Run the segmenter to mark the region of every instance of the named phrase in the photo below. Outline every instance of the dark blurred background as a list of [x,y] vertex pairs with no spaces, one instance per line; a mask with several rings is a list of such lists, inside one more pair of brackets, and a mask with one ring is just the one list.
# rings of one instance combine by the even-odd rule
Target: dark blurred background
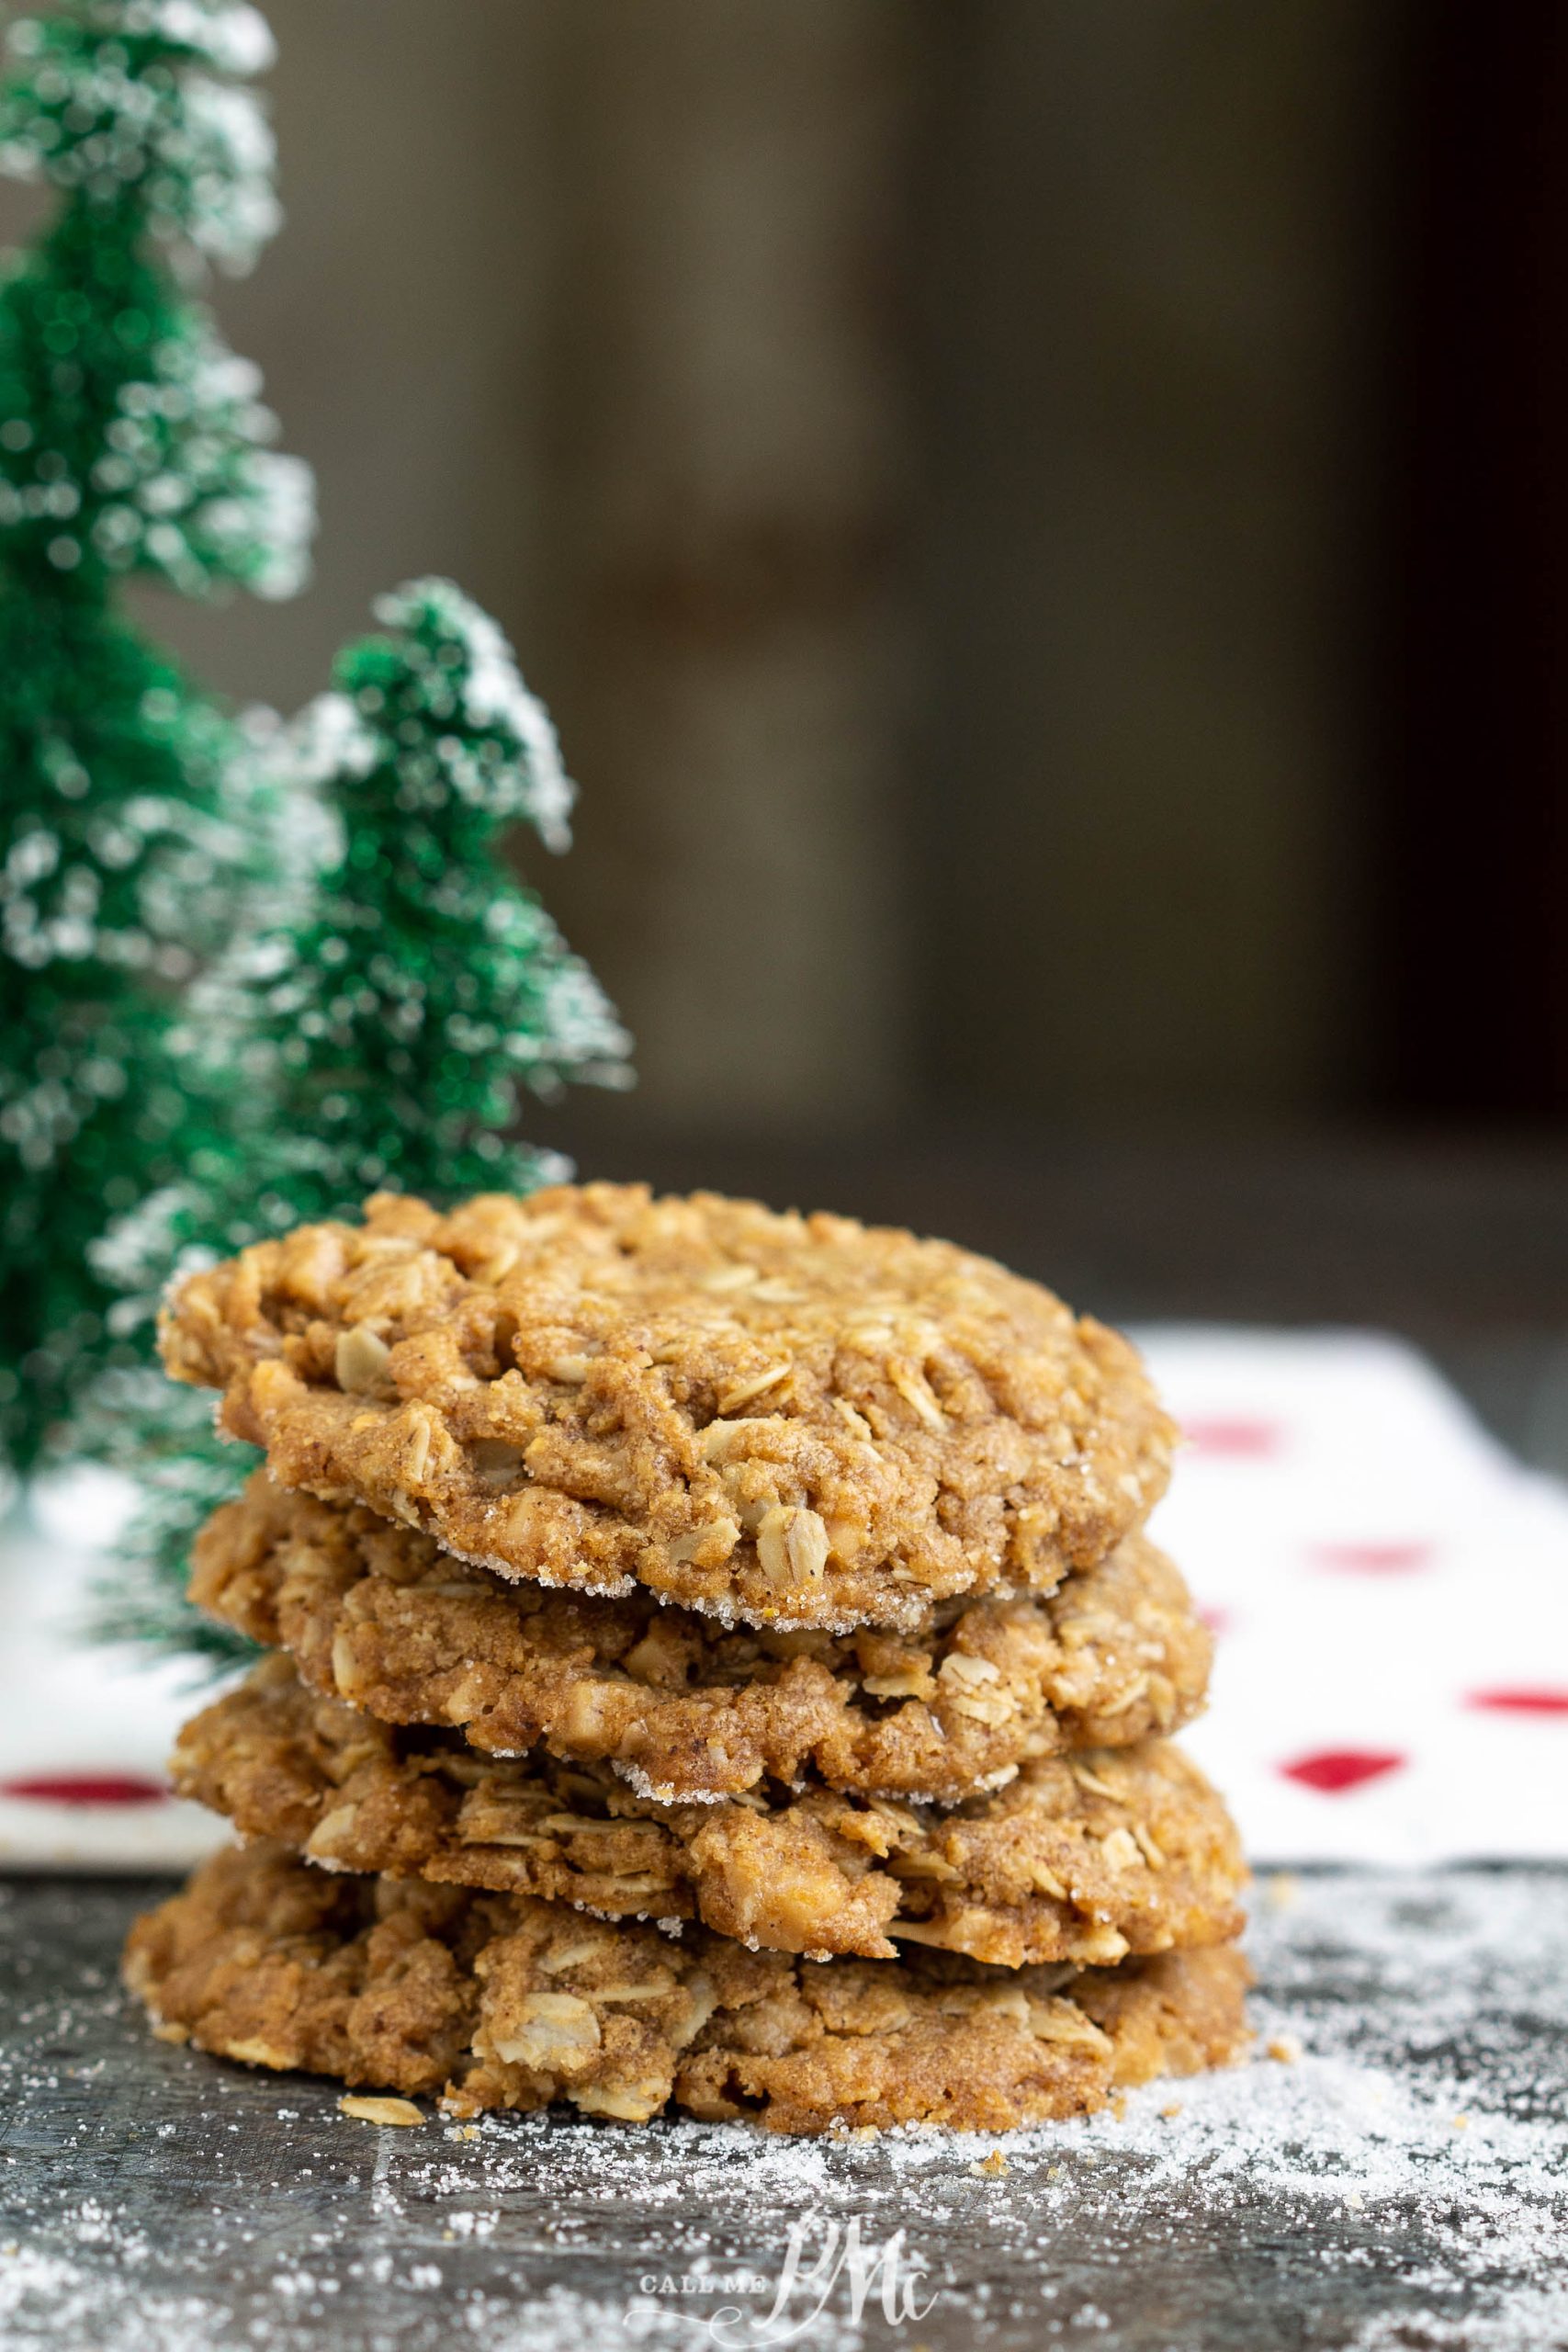
[[639,1092],[550,1108],[535,1124],[597,1172],[717,1182],[908,1220],[994,1249],[1104,1311],[1390,1322],[1438,1350],[1499,1427],[1540,1459],[1568,1457],[1568,7],[1543,0],[265,0],[284,53],[272,85],[290,224],[254,280],[218,297],[230,339],[264,364],[288,447],[318,468],[323,526],[315,589],[294,606],[157,614],[158,629],[233,695],[298,704],[378,589],[414,571],[449,570],[502,617],[558,718],[584,797],[573,855],[529,869],[639,1036]]

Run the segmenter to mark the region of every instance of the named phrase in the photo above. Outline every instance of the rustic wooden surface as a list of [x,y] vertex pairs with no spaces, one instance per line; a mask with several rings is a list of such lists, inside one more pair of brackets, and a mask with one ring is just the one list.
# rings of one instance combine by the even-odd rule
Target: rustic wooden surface
[[[1325,1872],[1262,1885],[1252,1940],[1259,1969],[1260,2055],[1235,2075],[1134,2094],[1123,2116],[1021,2135],[1005,2143],[1005,2169],[979,2170],[994,2143],[936,2135],[827,2147],[684,2123],[632,2131],[570,2117],[490,2120],[471,2140],[432,2116],[420,2130],[381,2130],[341,2117],[333,2085],[247,2072],[155,2041],[115,1985],[118,1943],[148,1887],[122,1882],[10,1882],[0,1902],[0,2337],[6,2347],[63,2343],[91,2352],[186,2352],[246,2345],[283,2352],[425,2352],[469,2343],[503,2352],[608,2345],[898,2345],[941,2352],[1059,2344],[1118,2352],[1544,2352],[1568,2339],[1568,1870],[1483,1869],[1427,1874]],[[795,2222],[808,2256],[855,2215],[874,2248],[901,2228],[924,2316],[890,2324],[875,2292],[857,2324],[842,2273],[818,2312],[793,2305],[794,2336],[759,2332]]]

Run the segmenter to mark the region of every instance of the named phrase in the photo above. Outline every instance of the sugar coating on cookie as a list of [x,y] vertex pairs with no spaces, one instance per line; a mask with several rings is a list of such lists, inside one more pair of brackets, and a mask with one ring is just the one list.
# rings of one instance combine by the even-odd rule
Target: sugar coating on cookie
[[1037,1969],[1005,1973],[925,1951],[891,1962],[805,1962],[691,1930],[681,1941],[524,1896],[475,1893],[406,1881],[323,1877],[275,1846],[214,1856],[182,1892],[137,1922],[126,1946],[125,1979],[165,2032],[251,2065],[322,2073],[351,2086],[439,2099],[457,2118],[493,2109],[532,2110],[563,2099],[588,2114],[642,2123],[671,2103],[705,2120],[750,2119],[771,2130],[807,2135],[858,2127],[933,2124],[992,2131],[1095,2111],[1118,2087],[1230,2062],[1245,2050],[1247,1962],[1229,1946],[1127,1962],[1114,1971]]
[[1145,1518],[1167,1483],[1174,1434],[1129,1343],[1032,1283],[955,1246],[823,1215],[804,1217],[710,1194],[656,1200],[644,1186],[592,1185],[473,1199],[446,1217],[412,1198],[372,1199],[363,1225],[307,1226],[186,1281],[167,1306],[161,1333],[165,1363],[177,1378],[220,1388],[228,1431],[263,1446],[284,1485],[367,1504],[500,1574],[620,1595],[636,1587],[727,1621],[794,1627],[916,1626],[935,1600],[1001,1588],[1044,1589],[1105,1555]]
[[1201,1708],[1213,1647],[1175,1566],[1137,1535],[1050,1593],[951,1601],[930,1624],[908,1635],[865,1628],[852,1635],[719,1626],[699,1613],[659,1605],[644,1589],[620,1600],[505,1580],[459,1562],[428,1537],[362,1508],[329,1505],[281,1488],[258,1471],[241,1498],[218,1510],[196,1544],[192,1600],[263,1646],[288,1648],[310,1686],[390,1723],[452,1724],[488,1754],[520,1755],[537,1744],[561,1758],[612,1762],[644,1793],[702,1800],[813,1773],[830,1786],[866,1794],[957,1801],[1006,1777],[1027,1760],[1070,1747],[1123,1746],[1179,1728]]
[[479,1755],[453,1733],[395,1729],[305,1690],[288,1660],[275,1657],[185,1727],[172,1759],[175,1788],[230,1818],[244,1835],[286,1841],[325,1868],[405,1875],[567,1900],[605,1916],[701,1920],[745,1942],[816,1955],[894,1956],[898,1940],[920,1941],[1006,1966],[1060,1961],[1108,1965],[1126,1954],[1224,1941],[1238,1932],[1244,1870],[1233,1826],[1220,1800],[1190,1759],[1163,1742],[1032,1762],[1001,1790],[951,1809],[856,1798],[817,1788],[704,1804],[669,1804],[637,1794],[606,1765],[564,1764],[539,1752],[513,1763]]

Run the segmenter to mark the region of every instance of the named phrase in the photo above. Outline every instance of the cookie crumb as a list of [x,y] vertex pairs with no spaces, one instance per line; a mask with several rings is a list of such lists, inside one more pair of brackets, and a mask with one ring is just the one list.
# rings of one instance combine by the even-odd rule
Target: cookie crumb
[[1164,2106],[1158,2110],[1162,2120],[1172,2120],[1179,2117],[1183,2111],[1183,2102],[1174,2101]]
[[978,2176],[1000,2177],[1010,2173],[1011,2167],[1000,2149],[994,2149],[989,2155],[971,2167],[972,2172]]
[[1298,2063],[1303,2055],[1303,2045],[1294,2035],[1285,2034],[1271,2038],[1266,2045],[1266,2056],[1278,2063],[1292,2064]]
[[384,2126],[410,2127],[423,2124],[425,2118],[422,2110],[411,2100],[393,2097],[367,2097],[349,2095],[339,2100],[339,2111],[348,2118]]

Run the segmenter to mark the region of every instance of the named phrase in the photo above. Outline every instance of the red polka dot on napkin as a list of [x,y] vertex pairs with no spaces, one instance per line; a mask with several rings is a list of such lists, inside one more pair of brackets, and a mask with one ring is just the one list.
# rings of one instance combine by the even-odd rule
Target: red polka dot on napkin
[[164,1785],[145,1776],[125,1773],[65,1773],[28,1776],[0,1782],[0,1797],[76,1806],[140,1806],[164,1803],[170,1793]]
[[1403,1767],[1408,1759],[1399,1752],[1344,1748],[1319,1750],[1278,1767],[1285,1776],[1323,1794],[1340,1794]]
[[1416,1570],[1430,1566],[1436,1555],[1436,1546],[1422,1538],[1401,1541],[1368,1542],[1320,1542],[1312,1547],[1312,1558],[1320,1566],[1354,1573],[1381,1574]]
[[1473,1691],[1468,1694],[1466,1702],[1470,1707],[1486,1711],[1538,1716],[1568,1715],[1568,1688],[1515,1687]]
[[1188,1418],[1181,1422],[1182,1433],[1191,1450],[1205,1456],[1237,1458],[1260,1458],[1271,1455],[1279,1449],[1283,1433],[1280,1424],[1270,1420],[1235,1416]]

